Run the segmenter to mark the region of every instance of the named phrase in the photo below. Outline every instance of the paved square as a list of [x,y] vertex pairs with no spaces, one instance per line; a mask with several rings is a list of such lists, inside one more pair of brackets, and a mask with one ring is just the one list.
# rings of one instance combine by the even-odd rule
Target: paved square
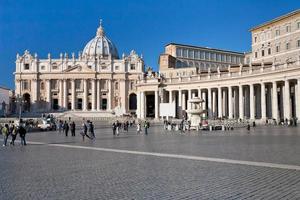
[[87,140],[82,142],[78,131],[76,137],[67,137],[56,132],[31,133],[26,136],[30,144],[25,147],[19,146],[0,148],[0,180],[1,184],[0,199],[300,199],[300,128],[272,127],[257,127],[248,134],[246,130],[242,129],[226,132],[204,132],[199,134],[194,132],[182,134],[163,131],[161,127],[151,127],[149,135],[137,135],[134,128],[117,137],[112,137],[111,128],[96,129],[96,141]]

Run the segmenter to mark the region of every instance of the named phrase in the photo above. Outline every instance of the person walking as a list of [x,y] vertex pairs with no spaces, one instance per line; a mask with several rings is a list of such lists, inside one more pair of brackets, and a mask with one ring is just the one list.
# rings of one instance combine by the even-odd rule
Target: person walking
[[74,121],[70,124],[71,135],[74,136],[75,136],[75,133],[76,125]]
[[4,124],[6,125],[2,128],[1,132],[2,131],[3,138],[4,138],[3,142],[3,146],[6,146],[7,145],[7,141],[9,134],[9,128],[8,124]]
[[14,141],[16,140],[17,133],[18,131],[15,125],[12,125],[11,137],[12,137],[10,144],[11,145],[15,146],[14,145]]
[[116,126],[116,135],[119,135],[119,129],[120,131],[121,122],[120,124],[118,120],[117,119]]
[[65,134],[65,136],[68,136],[69,128],[69,126],[67,122],[65,120],[63,127]]
[[59,119],[58,128],[60,134],[63,128],[63,122],[64,121],[60,120]]
[[140,134],[141,132],[141,124],[139,122],[137,125],[137,134]]
[[21,140],[21,145],[25,145],[23,146],[28,145],[26,143],[26,138],[25,140],[26,134],[26,129],[21,125],[19,128],[19,133]]
[[149,134],[148,133],[148,123],[149,122],[145,121],[144,124],[145,135]]
[[89,127],[88,130],[89,128],[89,133],[92,139],[95,139],[94,126],[91,120],[89,123]]
[[117,135],[116,134],[116,124],[117,123],[113,122],[112,127],[113,132],[113,136]]

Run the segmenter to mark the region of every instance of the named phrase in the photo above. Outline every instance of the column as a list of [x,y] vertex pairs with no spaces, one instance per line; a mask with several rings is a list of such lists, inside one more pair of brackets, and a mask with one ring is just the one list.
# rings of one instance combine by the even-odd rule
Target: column
[[[206,103],[207,105],[206,97],[206,93],[207,92],[203,91],[202,96],[203,103],[202,104],[202,109],[205,110],[206,110],[206,106],[207,108]],[[205,114],[203,114],[203,117],[205,117]]]
[[39,92],[38,87],[38,81],[37,79],[33,79],[32,82],[33,83],[31,87],[32,95],[32,103],[36,104],[38,99],[38,90]]
[[88,95],[88,83],[86,79],[84,79],[83,82],[84,89],[83,90],[83,106],[82,110],[86,111],[87,109],[88,101],[88,97],[87,99]]
[[158,90],[156,90],[155,93],[155,119],[159,119],[159,97]]
[[141,118],[141,93],[139,92],[137,92],[137,111],[136,112],[137,118]]
[[178,93],[178,106],[182,108],[182,90],[179,90]]
[[213,92],[211,90],[213,89],[209,88],[208,89],[208,102],[207,106],[208,110],[208,118],[211,119],[212,117],[212,101],[211,96],[212,96],[211,92]]
[[222,118],[222,89],[220,86],[218,89],[217,87],[218,93],[218,117],[221,118]]
[[96,109],[96,79],[92,79],[91,82],[92,80],[92,110],[95,111]]
[[111,80],[107,80],[108,82],[108,88],[109,92],[108,90],[107,106],[107,110],[109,110],[110,112],[111,108],[112,94],[112,85]]
[[201,89],[199,87],[198,92],[198,98],[201,98],[202,94],[201,93]]
[[72,79],[71,82],[71,88],[72,92],[71,96],[72,94],[71,101],[72,101],[71,104],[71,109],[74,110],[76,109],[76,105],[75,107],[76,101],[76,94],[75,83],[75,79]]
[[265,83],[261,83],[261,120],[265,121],[266,119],[266,100],[265,87]]
[[50,111],[52,107],[51,91],[51,80],[47,79],[49,80],[46,80],[46,87],[47,97],[46,96],[47,100],[46,98],[47,104],[47,110]]
[[250,89],[250,96],[249,94],[250,102],[250,118],[251,120],[255,120],[255,111],[254,96],[254,84],[251,84],[249,85]]
[[58,103],[60,111],[62,108],[63,110],[64,105],[63,98],[64,100],[63,86],[63,82],[64,80],[62,79],[57,81],[59,81],[59,90]]
[[186,110],[186,94],[184,93],[182,93],[182,110]]
[[173,101],[173,91],[171,89],[169,92],[169,103],[172,103]]
[[277,90],[277,84],[275,80],[272,84],[273,85],[272,90],[272,118],[275,119],[276,119],[277,123],[279,122],[278,119],[279,121],[278,116],[278,105]]
[[227,105],[227,91],[224,89],[222,92],[222,116],[228,116],[226,114],[228,113],[226,112],[228,108]]
[[239,85],[239,117],[240,119],[244,119],[244,104],[243,99],[244,101],[243,96],[243,86],[241,85]]
[[97,92],[97,96],[96,101],[97,101],[96,106],[98,108],[96,108],[99,112],[101,109],[101,103],[100,105],[101,99],[101,87],[100,83],[101,85],[101,81],[99,78],[97,81],[96,79],[97,85],[97,90],[96,88]]
[[[298,119],[298,123],[300,119],[300,78],[298,79],[297,80],[297,85],[296,89],[297,87],[295,94],[296,92],[296,115]],[[299,58],[300,60],[300,57]]]
[[288,80],[285,80],[284,91],[284,105],[283,103],[284,107],[284,119],[290,119],[291,117],[291,109],[290,94],[290,85]]
[[192,98],[192,90],[190,90],[192,89],[188,90],[188,107],[187,105],[188,110],[191,109],[191,105],[190,101]]
[[145,117],[145,92],[141,92],[141,113],[140,111],[141,115],[141,119],[144,119]]
[[212,90],[212,117],[215,118],[216,116],[216,91],[214,90]]
[[231,119],[233,118],[233,114],[232,103],[232,88],[230,85],[228,88],[228,118]]
[[68,107],[68,94],[67,81],[65,78],[63,81],[63,107],[66,111]]

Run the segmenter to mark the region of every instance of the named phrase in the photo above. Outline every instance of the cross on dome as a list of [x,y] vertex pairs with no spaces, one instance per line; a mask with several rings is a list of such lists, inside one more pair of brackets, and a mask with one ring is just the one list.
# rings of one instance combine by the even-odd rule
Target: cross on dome
[[97,32],[97,34],[96,35],[100,37],[103,37],[105,33],[104,32],[104,28],[102,26],[102,19],[100,19],[99,29],[98,27]]

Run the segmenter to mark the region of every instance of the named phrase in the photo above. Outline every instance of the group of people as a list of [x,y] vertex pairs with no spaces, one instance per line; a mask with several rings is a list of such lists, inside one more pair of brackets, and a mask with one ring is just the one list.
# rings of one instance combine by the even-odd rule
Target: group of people
[[[132,127],[134,123],[134,121],[131,123],[130,123],[127,121],[123,123],[121,123],[117,120],[116,122],[113,122],[112,127],[113,135],[116,136],[114,135],[119,135],[121,130],[122,130],[122,127],[124,131],[128,132],[128,127]],[[148,128],[150,127],[150,123],[148,121],[144,121],[144,125],[143,123],[145,133],[147,136],[148,132]],[[137,134],[140,134],[142,131],[142,127],[141,122],[139,122],[136,124],[137,130]]]
[[[74,138],[76,131],[76,125],[74,121],[70,122],[59,120],[58,125],[58,129],[59,133],[64,132],[66,137],[68,137],[69,133],[69,131],[71,132],[71,136],[73,136]],[[93,139],[95,139],[94,126],[92,122],[93,121],[87,120],[82,123],[82,129],[80,133],[82,136],[84,141],[85,136],[92,140]]]
[[21,141],[21,145],[26,145],[26,141],[25,137],[27,132],[25,128],[21,125],[17,126],[13,123],[8,123],[10,124],[5,124],[2,128],[2,126],[0,127],[3,137],[3,146],[7,146],[7,142],[10,135],[11,136],[11,140],[10,145],[14,145],[18,134],[19,134]]

